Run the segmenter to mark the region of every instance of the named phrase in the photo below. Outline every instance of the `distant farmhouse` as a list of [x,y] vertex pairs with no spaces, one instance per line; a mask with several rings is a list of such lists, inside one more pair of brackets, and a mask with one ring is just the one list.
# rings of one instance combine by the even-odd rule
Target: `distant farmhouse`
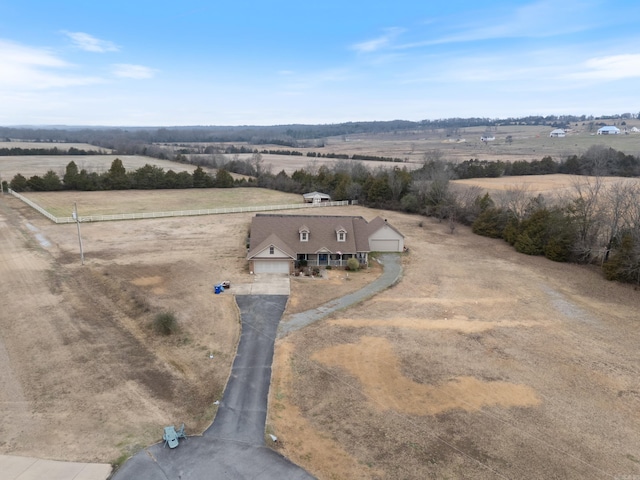
[[549,136],[552,137],[556,138],[565,137],[566,135],[566,134],[565,130],[561,129],[556,129],[552,131]]
[[369,222],[360,216],[290,215],[266,214],[257,214],[252,220],[250,234],[250,243],[247,257],[250,271],[256,273],[293,273],[296,265],[303,261],[310,267],[345,267],[349,258],[355,258],[362,264],[367,264],[370,251],[387,252],[402,252],[404,248],[404,236],[384,219],[377,217]]
[[495,141],[495,136],[492,134],[488,133],[481,136],[481,141],[486,143],[491,141]]
[[597,130],[597,134],[600,135],[616,135],[620,134],[620,129],[614,126],[603,126]]

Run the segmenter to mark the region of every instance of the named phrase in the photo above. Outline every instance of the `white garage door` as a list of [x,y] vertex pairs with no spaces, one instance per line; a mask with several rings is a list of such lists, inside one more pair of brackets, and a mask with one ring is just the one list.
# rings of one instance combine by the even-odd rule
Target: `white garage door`
[[289,274],[289,261],[265,261],[256,260],[254,263],[254,273],[282,273]]
[[395,252],[399,251],[399,240],[391,240],[371,239],[370,244],[371,251],[388,252]]

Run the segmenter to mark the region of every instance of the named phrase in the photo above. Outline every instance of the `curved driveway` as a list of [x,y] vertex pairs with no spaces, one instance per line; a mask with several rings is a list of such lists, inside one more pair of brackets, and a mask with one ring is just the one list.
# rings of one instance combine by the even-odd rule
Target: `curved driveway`
[[[241,313],[242,331],[237,353],[223,398],[213,423],[201,437],[191,437],[182,441],[177,449],[164,448],[163,442],[146,448],[127,461],[113,476],[113,480],[158,480],[173,479],[188,480],[228,479],[232,480],[265,479],[307,480],[315,478],[273,450],[265,446],[264,433],[274,345],[279,323],[287,303],[288,295],[235,295]],[[382,255],[381,262],[384,266],[384,272],[376,281],[360,290],[313,310],[292,316],[286,324],[281,326],[280,335],[299,329],[335,311],[361,301],[396,283],[401,276],[401,264],[399,255]]]
[[336,311],[340,310],[367,299],[374,295],[398,282],[402,274],[401,256],[397,254],[385,254],[380,257],[379,261],[383,266],[383,272],[380,277],[370,284],[357,291],[326,303],[318,308],[292,315],[286,319],[286,323],[281,323],[278,332],[278,336],[282,337],[293,331],[300,329]]

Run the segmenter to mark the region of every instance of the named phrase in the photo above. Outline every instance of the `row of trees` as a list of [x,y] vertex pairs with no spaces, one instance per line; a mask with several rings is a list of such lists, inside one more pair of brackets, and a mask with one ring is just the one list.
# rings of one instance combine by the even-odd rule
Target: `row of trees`
[[605,276],[609,279],[640,284],[640,182],[620,182],[606,186],[601,176],[574,182],[572,193],[549,201],[541,196],[528,196],[525,189],[514,189],[494,198],[487,194],[477,200],[479,213],[472,223],[472,229],[476,234],[503,239],[512,245],[519,252],[531,255],[542,255],[554,261],[569,261],[581,263],[595,263],[602,266]]
[[[294,193],[317,190],[330,194],[334,200],[358,200],[361,204],[377,208],[392,209],[425,215],[448,221],[453,232],[457,222],[470,225],[477,234],[504,239],[520,252],[531,255],[543,255],[552,260],[597,264],[602,267],[607,278],[640,284],[640,183],[630,179],[607,187],[602,177],[577,177],[570,194],[552,198],[530,195],[525,188],[513,189],[492,197],[477,187],[468,187],[450,182],[457,176],[455,165],[443,160],[438,151],[426,153],[421,169],[410,171],[403,167],[369,169],[360,162],[340,159],[330,166],[313,163],[288,175],[284,170],[274,175],[258,153],[246,160],[221,158],[216,175],[211,177],[200,166],[191,174],[184,172],[177,173],[149,165],[127,173],[119,159],[114,160],[109,171],[100,174],[79,171],[74,162],[70,162],[62,179],[54,172],[47,172],[42,178],[35,176],[27,179],[18,174],[10,183],[14,190],[54,190],[64,188],[80,190],[257,186]],[[234,181],[229,170],[253,176],[251,181]]]
[[640,176],[640,157],[623,153],[612,148],[599,145],[591,146],[582,156],[572,155],[561,161],[556,161],[547,156],[540,160],[507,162],[499,161],[482,161],[475,159],[464,161],[454,166],[454,170],[458,178],[475,178],[532,175],[557,174],[555,173],[581,175],[622,176],[627,177]]
[[42,176],[35,175],[27,178],[20,174],[15,175],[8,185],[16,192],[33,191],[79,190],[84,191],[108,190],[143,189],[173,189],[196,188],[228,188],[234,186],[234,179],[228,171],[220,168],[214,177],[198,166],[193,173],[185,172],[176,173],[172,170],[165,171],[159,167],[147,164],[133,171],[127,172],[121,160],[117,158],[112,163],[110,169],[104,173],[90,172],[84,169],[80,170],[73,161],[66,166],[65,173],[62,178],[55,172],[50,170]]

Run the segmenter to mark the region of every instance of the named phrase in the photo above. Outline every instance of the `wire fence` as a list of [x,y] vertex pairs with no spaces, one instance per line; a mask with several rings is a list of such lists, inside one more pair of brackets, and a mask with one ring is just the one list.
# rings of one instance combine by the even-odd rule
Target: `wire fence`
[[[346,200],[344,201],[275,205],[219,208],[211,209],[184,210],[161,212],[128,213],[120,214],[79,216],[79,222],[96,222],[130,220],[175,217],[187,216],[210,215],[269,211],[314,208],[338,206],[356,205],[358,201],[352,200],[353,201]],[[61,224],[72,223],[76,221],[74,217],[56,217],[46,210],[31,200],[9,188],[7,192],[19,199],[55,223]]]

